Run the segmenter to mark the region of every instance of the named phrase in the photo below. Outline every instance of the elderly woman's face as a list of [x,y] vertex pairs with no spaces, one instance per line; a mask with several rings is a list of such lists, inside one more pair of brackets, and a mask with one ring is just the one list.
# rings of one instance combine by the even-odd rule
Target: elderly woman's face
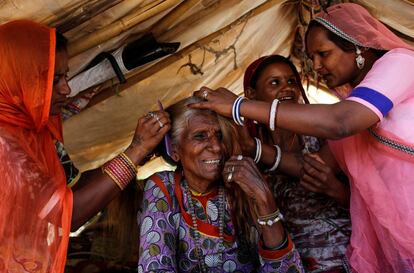
[[188,181],[194,181],[210,183],[220,179],[224,158],[224,146],[222,140],[222,136],[217,117],[212,114],[207,114],[203,115],[199,114],[190,118],[187,127],[183,132],[179,140],[179,144],[174,148],[176,153],[178,156],[184,170],[184,174]]
[[355,60],[356,55],[355,52],[346,52],[344,51],[328,38],[328,30],[322,27],[313,27],[308,34],[307,43],[307,53],[313,62],[313,68],[322,78],[330,88],[338,87],[347,83],[351,83],[358,75],[359,72]]

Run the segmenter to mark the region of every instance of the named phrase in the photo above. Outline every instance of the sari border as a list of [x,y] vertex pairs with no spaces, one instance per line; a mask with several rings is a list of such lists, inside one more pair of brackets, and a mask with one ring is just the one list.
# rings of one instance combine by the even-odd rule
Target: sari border
[[399,141],[394,140],[385,135],[380,131],[381,132],[377,132],[380,130],[374,130],[373,128],[369,128],[368,131],[369,135],[373,138],[379,143],[385,146],[393,151],[406,155],[407,159],[414,162],[414,147],[406,144]]

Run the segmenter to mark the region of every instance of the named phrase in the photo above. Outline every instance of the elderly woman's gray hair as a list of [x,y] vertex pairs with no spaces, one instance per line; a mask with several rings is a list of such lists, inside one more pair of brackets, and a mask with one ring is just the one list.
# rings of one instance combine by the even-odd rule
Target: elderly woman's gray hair
[[213,115],[218,115],[214,112],[209,110],[204,110],[194,109],[187,106],[187,105],[203,101],[203,100],[197,97],[192,96],[181,100],[167,108],[166,110],[170,115],[171,120],[172,124],[170,132],[171,139],[173,144],[178,144],[179,146],[179,141],[182,134],[187,127],[189,123],[190,118],[199,115],[204,115],[208,114]]

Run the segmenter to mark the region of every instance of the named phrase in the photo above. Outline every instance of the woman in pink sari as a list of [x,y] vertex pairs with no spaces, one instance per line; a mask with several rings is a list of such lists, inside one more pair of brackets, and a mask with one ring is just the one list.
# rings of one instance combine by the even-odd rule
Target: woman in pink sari
[[[331,6],[326,12],[321,13],[311,22],[306,35],[307,53],[313,62],[314,68],[331,89],[348,83],[352,89],[347,99],[332,105],[297,105],[279,104],[276,99],[272,104],[254,101],[237,100],[231,92],[222,88],[215,91],[204,88],[195,93],[207,101],[191,106],[198,108],[207,108],[233,118],[240,123],[242,116],[266,124],[271,128],[277,127],[298,133],[333,139],[322,153],[322,157],[332,168],[339,167],[348,175],[351,185],[351,205],[352,233],[348,254],[348,258],[353,270],[360,273],[414,272],[414,202],[412,198],[414,194],[414,132],[412,125],[414,118],[414,50],[405,43],[359,5],[348,3]],[[304,166],[305,172],[303,179],[317,184],[315,177],[321,175],[308,170],[306,164],[314,165],[313,161],[308,158]]]

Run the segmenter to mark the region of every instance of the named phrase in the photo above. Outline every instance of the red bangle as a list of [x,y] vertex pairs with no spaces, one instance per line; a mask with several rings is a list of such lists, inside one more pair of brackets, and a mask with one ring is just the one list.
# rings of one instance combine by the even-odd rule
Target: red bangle
[[285,248],[278,250],[267,250],[263,248],[263,243],[260,239],[259,244],[259,253],[262,257],[263,258],[269,260],[277,260],[281,258],[285,255],[291,252],[294,248],[294,244],[289,234],[286,234],[288,241],[287,245]]
[[131,159],[125,154],[121,152],[121,154],[104,164],[101,170],[108,175],[122,191],[129,183],[129,182],[135,178],[137,174],[136,168]]

